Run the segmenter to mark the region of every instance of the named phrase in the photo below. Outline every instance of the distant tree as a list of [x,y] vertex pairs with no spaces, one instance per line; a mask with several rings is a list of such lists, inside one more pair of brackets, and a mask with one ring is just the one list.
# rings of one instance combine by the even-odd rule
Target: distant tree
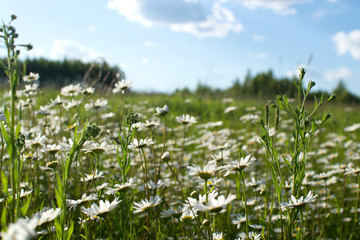
[[[30,72],[35,72],[40,74],[40,85],[45,87],[49,85],[59,87],[72,83],[77,83],[86,80],[94,84],[99,84],[103,86],[112,86],[112,85],[117,77],[121,79],[125,78],[125,73],[117,66],[109,66],[106,61],[102,61],[87,63],[77,60],[65,59],[61,61],[57,60],[58,61],[51,60],[44,58],[36,58],[32,59],[27,59],[22,62],[26,65],[26,75]],[[0,80],[7,81],[5,73],[0,70]],[[19,69],[19,73],[23,73],[23,69]],[[6,59],[1,59],[3,63]]]
[[347,90],[346,86],[343,80],[340,80],[337,86],[333,91],[334,95],[335,93],[337,97],[337,100],[341,102],[354,103],[360,103],[360,101],[359,97],[356,96]]
[[228,95],[232,97],[239,97],[240,94],[241,96],[243,89],[239,78],[236,78],[233,82],[232,86],[227,90],[226,89],[227,95]]

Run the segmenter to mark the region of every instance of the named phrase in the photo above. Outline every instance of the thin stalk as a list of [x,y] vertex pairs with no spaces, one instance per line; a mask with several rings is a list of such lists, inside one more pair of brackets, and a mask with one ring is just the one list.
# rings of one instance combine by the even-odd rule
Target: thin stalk
[[243,185],[243,189],[244,193],[243,198],[245,213],[246,223],[246,235],[249,236],[248,233],[249,233],[248,226],[249,225],[248,218],[247,200],[246,197],[246,187],[244,178],[242,170],[239,174],[241,178]]

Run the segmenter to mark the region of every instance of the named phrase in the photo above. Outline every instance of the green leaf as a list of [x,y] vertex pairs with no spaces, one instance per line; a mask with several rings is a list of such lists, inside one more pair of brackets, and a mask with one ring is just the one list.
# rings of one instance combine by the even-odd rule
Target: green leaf
[[6,205],[3,209],[2,213],[1,214],[1,224],[3,228],[2,231],[6,230],[4,231],[6,231],[7,222],[6,218],[7,212],[7,207]]
[[6,107],[4,110],[4,113],[6,120],[7,123],[10,124],[10,113],[8,109]]
[[64,239],[62,238],[63,234],[63,228],[61,224],[59,219],[57,217],[54,222],[55,228],[56,229],[57,239]]
[[72,220],[70,227],[67,232],[67,236],[66,239],[69,240],[70,240],[74,230],[74,223]]
[[6,194],[8,196],[9,196],[8,189],[8,180],[3,171],[1,171],[1,179],[3,187],[3,191],[5,195]]
[[55,188],[55,191],[56,199],[58,207],[59,207],[61,208],[63,204],[63,198],[58,189],[59,188]]
[[285,156],[283,156],[283,159],[286,164],[291,172],[293,173],[293,170],[291,164]]
[[8,133],[7,133],[4,125],[3,122],[0,122],[1,126],[1,131],[4,138],[8,146],[11,145],[11,141],[9,136]]
[[26,214],[29,208],[31,201],[31,197],[28,197],[26,202],[20,209],[22,216],[26,216]]

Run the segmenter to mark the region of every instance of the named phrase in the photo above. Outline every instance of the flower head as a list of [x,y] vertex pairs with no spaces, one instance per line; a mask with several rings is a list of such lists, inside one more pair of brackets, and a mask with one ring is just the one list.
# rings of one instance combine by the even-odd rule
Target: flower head
[[291,201],[290,199],[289,203],[285,202],[282,202],[281,205],[288,208],[294,208],[301,209],[308,203],[314,202],[317,195],[313,196],[313,194],[310,190],[305,199],[304,199],[303,195],[301,198],[297,199],[292,195],[291,196]]
[[121,201],[117,196],[111,203],[107,200],[105,202],[102,200],[101,199],[98,206],[96,203],[93,203],[90,208],[86,208],[82,206],[81,209],[82,212],[90,216],[91,219],[93,219],[101,216],[111,211],[116,208]]
[[156,111],[155,115],[164,116],[165,116],[169,113],[169,109],[167,105],[163,105],[165,106],[161,108],[160,107],[156,107],[155,109]]
[[61,94],[64,96],[75,96],[79,95],[82,91],[82,89],[80,85],[81,84],[77,84],[75,85],[71,84],[67,86],[64,86],[61,90]]
[[95,173],[89,174],[85,174],[85,177],[84,178],[80,178],[80,181],[84,182],[93,181],[91,180],[95,179],[99,178],[104,177],[104,174],[101,170],[98,174],[98,170],[97,169],[93,172]]
[[184,125],[190,125],[194,123],[196,123],[196,118],[187,114],[186,115],[182,114],[184,115],[178,116],[176,117],[176,121]]
[[236,160],[229,164],[223,166],[219,168],[223,169],[220,171],[225,171],[225,176],[226,176],[233,173],[242,171],[247,167],[251,165],[255,160],[255,159],[253,156],[252,158],[250,154],[245,157],[246,158],[241,158],[240,160]]
[[26,82],[31,83],[29,82],[37,81],[39,78],[40,77],[38,73],[36,73],[30,72],[29,75],[26,75],[23,77],[23,81]]
[[133,83],[132,81],[128,81],[124,79],[123,80],[116,82],[114,86],[113,93],[116,93],[121,92],[123,95],[126,89],[127,90]]
[[18,219],[16,223],[12,223],[8,226],[7,231],[8,232],[1,232],[1,235],[2,239],[6,240],[21,239],[27,240],[28,239],[34,239],[37,235],[35,229],[38,225],[39,216],[35,216],[29,220],[25,219],[22,218]]
[[156,194],[155,199],[152,195],[149,200],[147,199],[143,199],[139,202],[134,202],[134,204],[133,208],[135,209],[133,213],[135,214],[138,213],[143,212],[147,212],[149,211],[161,203],[162,199],[162,198],[157,195]]
[[216,165],[217,164],[208,164],[203,167],[197,166],[199,165],[188,166],[188,167],[190,170],[189,175],[195,176],[199,176],[201,178],[205,180],[212,178],[215,173],[218,169]]
[[45,210],[40,212],[39,215],[40,217],[38,221],[38,226],[39,226],[47,222],[51,222],[52,221],[62,213],[61,209],[59,208],[54,209],[50,208],[51,209],[45,209]]
[[154,143],[151,139],[147,138],[145,139],[139,139],[141,140],[134,139],[132,143],[129,145],[133,148],[135,148],[140,149],[145,147],[148,146],[152,145]]
[[124,192],[135,187],[136,187],[135,178],[135,177],[131,178],[126,182],[121,184],[115,184],[114,188],[108,188],[108,189],[105,194],[112,195],[118,192]]
[[195,209],[199,211],[208,211],[211,213],[215,214],[217,213],[226,211],[226,206],[236,199],[236,196],[231,194],[226,198],[224,197],[226,196],[221,195],[217,198],[214,197],[209,199],[208,203],[207,204],[199,203],[194,206]]

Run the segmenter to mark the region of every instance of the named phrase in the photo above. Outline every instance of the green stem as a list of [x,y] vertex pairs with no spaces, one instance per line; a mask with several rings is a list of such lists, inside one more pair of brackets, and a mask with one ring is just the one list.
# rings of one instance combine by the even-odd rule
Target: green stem
[[241,178],[243,185],[243,189],[244,193],[243,198],[245,213],[246,223],[246,235],[249,236],[248,233],[249,235],[248,224],[249,226],[248,217],[247,200],[246,197],[246,187],[244,178],[242,170],[239,174]]

